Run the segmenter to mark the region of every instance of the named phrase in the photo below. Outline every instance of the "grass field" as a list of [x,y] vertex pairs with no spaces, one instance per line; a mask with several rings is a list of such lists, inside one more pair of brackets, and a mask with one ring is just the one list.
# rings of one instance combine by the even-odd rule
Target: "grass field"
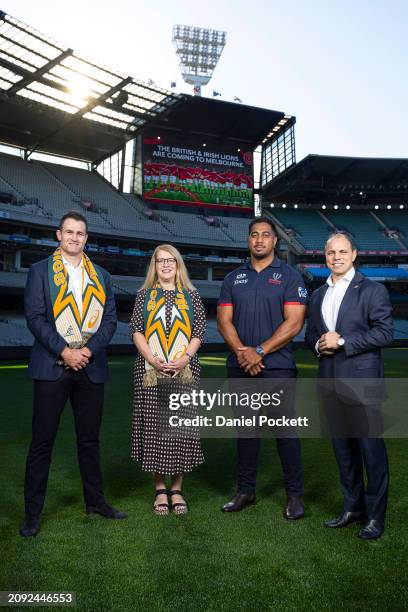
[[[407,441],[388,440],[391,473],[390,501],[386,532],[381,540],[366,543],[357,538],[357,526],[337,531],[322,528],[323,520],[337,514],[342,507],[336,469],[329,440],[305,440],[302,444],[307,515],[304,520],[292,523],[283,520],[282,513],[285,497],[277,455],[272,441],[264,441],[259,469],[258,504],[236,515],[223,515],[218,508],[235,492],[235,440],[203,440],[206,462],[185,479],[185,490],[191,511],[185,516],[156,517],[151,513],[152,491],[150,479],[129,459],[132,359],[118,358],[111,362],[112,379],[107,388],[102,437],[102,452],[106,494],[111,503],[129,513],[128,521],[109,521],[97,516],[87,517],[84,513],[76,454],[71,410],[65,410],[55,448],[41,532],[38,537],[24,540],[17,533],[23,510],[23,481],[25,457],[30,438],[31,388],[24,366],[0,364],[1,409],[0,414],[0,558],[0,590],[75,591],[79,610],[213,611],[254,610],[332,610],[399,611],[408,609],[407,563],[408,557],[408,535],[407,516],[408,500]],[[407,377],[408,351],[395,349],[386,352],[386,369],[389,376]],[[224,375],[223,360],[218,356],[203,356],[204,376],[220,377]],[[315,376],[315,364],[307,352],[297,351],[300,376]]]

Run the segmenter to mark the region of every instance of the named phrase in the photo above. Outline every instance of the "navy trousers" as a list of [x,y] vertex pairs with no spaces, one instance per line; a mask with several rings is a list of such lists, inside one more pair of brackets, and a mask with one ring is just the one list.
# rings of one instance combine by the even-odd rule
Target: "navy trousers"
[[[386,447],[383,438],[343,438],[345,439],[335,438],[332,443],[339,470],[340,480],[344,503],[344,511],[357,512],[364,512],[369,519],[384,521],[385,517],[388,497],[389,471]],[[364,482],[364,467],[367,475],[367,486]]]
[[[300,440],[296,437],[276,438],[277,448],[283,472],[285,487],[288,495],[302,496],[302,480]],[[237,493],[255,494],[258,459],[261,443],[261,438],[237,438],[237,447],[238,462],[237,467]],[[252,377],[240,368],[227,367],[228,378],[271,379],[290,379],[296,378],[296,369],[264,369],[256,376]]]
[[104,502],[103,485],[100,465],[99,434],[101,422],[104,392],[104,383],[92,383],[83,369],[78,372],[71,370],[65,370],[58,381],[35,380],[32,425],[32,439],[27,458],[24,491],[26,515],[38,516],[43,509],[54,442],[58,429],[61,415],[68,399],[70,399],[74,415],[79,466],[83,484],[83,492],[86,505],[97,505]]

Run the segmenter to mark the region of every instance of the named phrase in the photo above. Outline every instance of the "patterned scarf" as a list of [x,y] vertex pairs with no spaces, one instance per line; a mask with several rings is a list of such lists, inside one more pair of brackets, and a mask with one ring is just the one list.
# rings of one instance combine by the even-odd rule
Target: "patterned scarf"
[[60,248],[55,251],[48,259],[48,278],[56,328],[58,332],[67,342],[70,348],[82,348],[93,334],[98,330],[103,315],[106,298],[106,290],[103,275],[97,271],[87,255],[83,254],[82,289],[82,314],[80,313],[73,293],[69,275],[64,265]]
[[[144,320],[145,338],[153,355],[164,360],[168,363],[181,357],[185,354],[191,339],[194,314],[194,308],[189,294],[178,282],[171,313],[170,328],[166,330],[165,301],[164,292],[158,282],[154,287],[147,292],[144,304]],[[167,378],[171,376],[156,371],[146,360],[145,365],[146,373],[144,377],[144,386],[153,386],[157,384],[157,377]],[[180,380],[192,380],[191,368],[187,365],[179,374]]]

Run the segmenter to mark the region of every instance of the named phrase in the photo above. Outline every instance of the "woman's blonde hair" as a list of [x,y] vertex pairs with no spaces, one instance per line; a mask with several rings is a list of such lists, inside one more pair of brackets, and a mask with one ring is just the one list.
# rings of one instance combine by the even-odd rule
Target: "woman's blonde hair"
[[158,251],[166,251],[173,257],[176,259],[176,284],[179,282],[182,288],[190,290],[195,290],[195,288],[191,282],[185,264],[179,251],[173,246],[169,244],[161,244],[155,248],[154,252],[153,252],[145,280],[141,288],[141,290],[154,287],[158,280],[156,269],[156,258]]

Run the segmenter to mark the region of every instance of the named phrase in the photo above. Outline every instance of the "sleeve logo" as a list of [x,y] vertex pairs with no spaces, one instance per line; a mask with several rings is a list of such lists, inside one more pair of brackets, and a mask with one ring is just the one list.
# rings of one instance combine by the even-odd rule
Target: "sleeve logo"
[[303,298],[306,299],[308,295],[307,289],[302,287],[298,287],[298,292],[299,298]]

